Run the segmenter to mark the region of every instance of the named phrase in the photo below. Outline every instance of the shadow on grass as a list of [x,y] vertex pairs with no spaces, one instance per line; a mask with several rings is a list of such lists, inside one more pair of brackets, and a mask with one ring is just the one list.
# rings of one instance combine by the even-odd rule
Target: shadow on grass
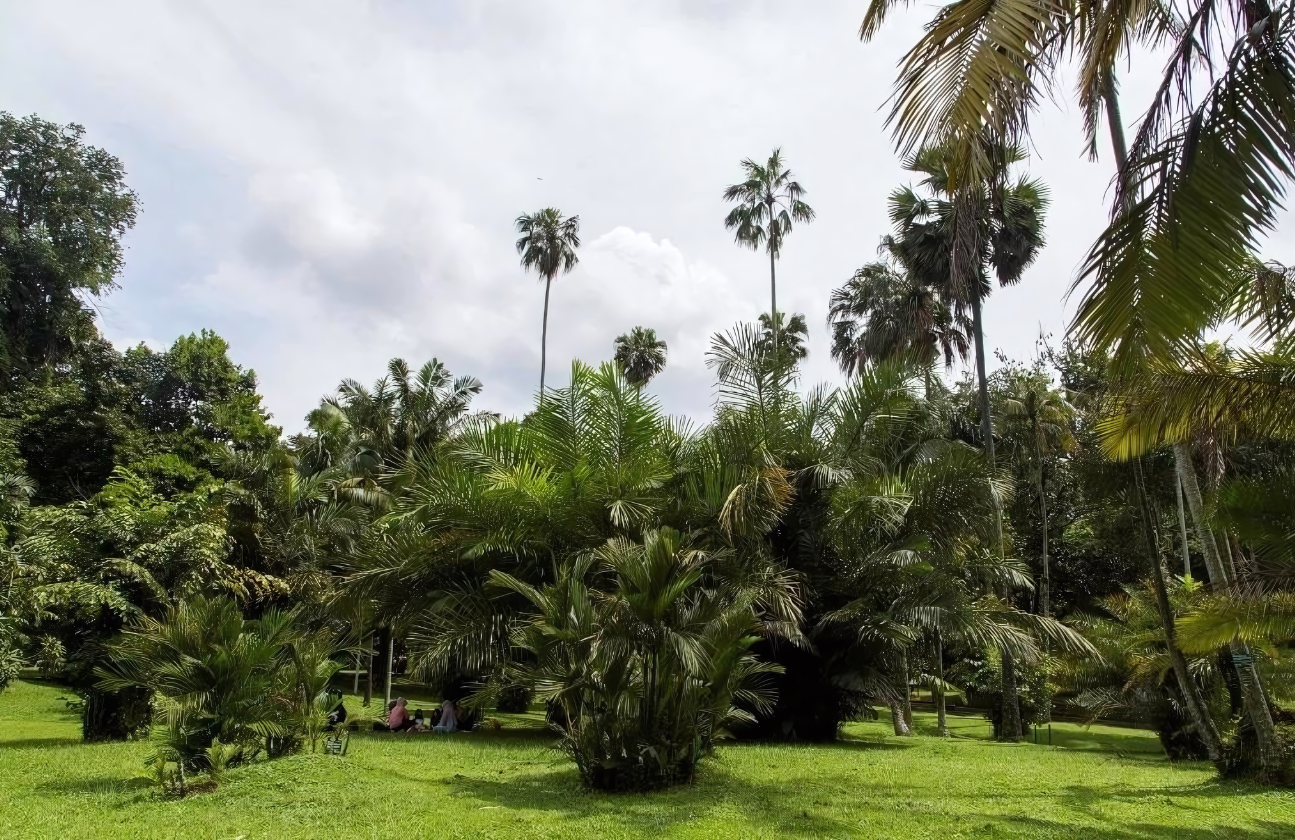
[[152,790],[154,785],[148,780],[140,777],[126,779],[116,776],[104,776],[100,777],[73,779],[59,779],[42,783],[35,787],[36,791],[55,795],[108,794],[118,794],[139,791]]
[[86,745],[82,738],[56,737],[32,738],[4,739],[0,741],[0,750],[79,746]]
[[[994,801],[1035,799],[1062,813],[1056,818],[984,812],[984,792],[962,796],[944,791],[933,801],[930,785],[864,779],[845,770],[804,780],[794,778],[753,781],[747,773],[710,762],[701,769],[694,785],[648,794],[613,794],[585,790],[574,767],[568,764],[546,772],[494,776],[468,772],[441,779],[454,796],[472,797],[486,807],[550,811],[576,824],[585,820],[618,822],[628,831],[646,826],[664,835],[675,827],[711,817],[732,822],[735,812],[750,826],[730,825],[735,837],[747,831],[760,836],[818,835],[840,836],[895,823],[948,828],[951,822],[973,834],[1004,831],[1011,836],[1076,837],[1110,840],[1156,838],[1257,840],[1295,835],[1292,827],[1272,820],[1255,820],[1246,828],[1223,822],[1222,812],[1201,803],[1197,797],[1242,797],[1266,792],[1255,786],[1210,782],[1174,787],[1123,788],[1118,785],[1060,787],[1050,790],[994,794]],[[1102,811],[1100,805],[1114,801],[1141,808],[1125,822]],[[1159,824],[1142,808],[1181,809],[1190,828],[1184,828],[1171,816]],[[854,743],[815,746],[848,750],[903,749],[909,745]],[[723,751],[741,751],[744,745],[728,745]],[[1067,811],[1074,813],[1074,821],[1064,818]],[[1038,811],[1025,803],[1024,812]]]

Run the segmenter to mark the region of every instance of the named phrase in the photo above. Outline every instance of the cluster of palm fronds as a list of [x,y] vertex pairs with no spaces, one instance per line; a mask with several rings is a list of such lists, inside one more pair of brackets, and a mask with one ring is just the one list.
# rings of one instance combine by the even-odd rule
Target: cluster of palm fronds
[[341,665],[335,658],[342,650],[336,629],[324,626],[311,629],[300,611],[269,610],[258,619],[246,620],[236,602],[224,597],[209,599],[198,596],[169,608],[161,619],[143,618],[133,623],[109,649],[107,661],[97,669],[101,688],[110,691],[141,689],[152,694],[161,718],[153,728],[155,750],[146,761],[168,788],[183,794],[188,773],[198,771],[219,772],[264,752],[272,756],[288,753],[307,741],[314,750],[337,700],[327,693],[328,682]]

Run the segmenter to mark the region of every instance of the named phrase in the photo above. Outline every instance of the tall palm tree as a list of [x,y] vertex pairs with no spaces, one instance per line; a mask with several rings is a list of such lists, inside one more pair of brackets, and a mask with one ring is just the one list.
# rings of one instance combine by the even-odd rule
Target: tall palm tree
[[[1045,186],[1023,176],[1013,183],[1006,180],[1007,170],[1025,156],[1020,148],[990,147],[997,175],[994,179],[956,185],[951,170],[962,165],[951,147],[922,148],[906,162],[906,169],[926,175],[921,184],[930,195],[922,198],[911,187],[898,190],[891,196],[891,216],[897,226],[893,251],[903,266],[924,284],[940,290],[940,295],[956,311],[971,311],[982,436],[991,471],[995,468],[994,436],[986,371],[982,309],[983,300],[992,292],[991,269],[1003,286],[1016,284],[1043,246],[1043,215],[1048,204]],[[1004,699],[1004,730],[1008,738],[1022,738],[1011,651],[1003,649]]]
[[911,274],[890,260],[869,263],[861,268],[841,287],[833,291],[829,303],[828,321],[833,331],[832,356],[847,376],[859,372],[870,362],[910,355],[924,367],[927,396],[931,392],[930,369],[942,356],[946,369],[952,368],[955,358],[966,360],[969,348],[970,321],[943,302],[932,288],[915,281]]
[[641,388],[665,368],[667,355],[667,343],[663,340],[659,340],[654,329],[636,326],[629,333],[618,336],[614,343],[614,359],[625,377],[631,384]]
[[[756,250],[764,246],[769,254],[771,283],[771,312],[777,313],[776,290],[776,262],[786,237],[792,230],[793,222],[809,223],[816,217],[813,209],[803,201],[804,190],[786,167],[779,148],[775,148],[765,164],[761,164],[749,158],[740,162],[747,180],[725,188],[724,200],[738,203],[725,219],[725,229],[734,230],[737,243]],[[776,323],[773,337],[775,347],[779,343]]]
[[1076,411],[1062,391],[1050,387],[1049,383],[1041,375],[1013,376],[1000,400],[1002,419],[999,426],[1017,427],[1017,442],[1028,455],[1035,492],[1038,498],[1041,521],[1042,550],[1038,592],[1039,614],[1050,615],[1050,584],[1048,512],[1044,483],[1045,460],[1056,451],[1069,451],[1075,444],[1072,428]]
[[579,216],[564,217],[558,209],[549,207],[530,214],[524,214],[515,219],[515,227],[519,235],[516,246],[523,267],[528,270],[535,270],[545,282],[541,353],[540,399],[543,400],[546,360],[547,324],[551,283],[559,272],[569,273],[579,261],[575,250],[580,246],[579,231]]

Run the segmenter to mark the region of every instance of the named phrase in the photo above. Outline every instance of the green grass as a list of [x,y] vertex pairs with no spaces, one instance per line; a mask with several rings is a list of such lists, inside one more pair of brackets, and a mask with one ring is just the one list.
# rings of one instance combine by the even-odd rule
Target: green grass
[[[1004,745],[987,740],[987,723],[975,718],[955,718],[953,739],[890,737],[888,720],[849,726],[840,744],[808,746],[745,744],[723,745],[692,787],[651,795],[594,795],[583,791],[571,766],[551,749],[552,739],[539,728],[538,716],[499,716],[506,726],[501,733],[411,737],[362,732],[345,758],[301,755],[234,770],[220,790],[179,800],[165,800],[136,780],[147,743],[80,745],[78,722],[59,700],[59,688],[21,682],[0,697],[0,838],[509,838],[920,838],[926,840],[979,837],[1128,839],[1135,838],[1295,838],[1295,796],[1217,780],[1207,765],[1173,765],[1164,759],[1152,734],[1134,730],[1054,724],[1054,746]],[[929,732],[930,718],[918,716],[918,732]]]

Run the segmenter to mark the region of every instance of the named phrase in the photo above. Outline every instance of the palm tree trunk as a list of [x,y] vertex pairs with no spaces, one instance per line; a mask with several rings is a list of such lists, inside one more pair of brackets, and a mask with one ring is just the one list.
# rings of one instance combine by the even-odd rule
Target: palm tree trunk
[[[988,390],[983,331],[982,306],[978,290],[971,294],[973,318],[973,331],[981,420],[981,430],[991,475],[995,469],[995,452]],[[1018,689],[1016,684],[1014,662],[1011,652],[1004,648],[1000,650],[1002,662],[1002,687],[1003,723],[1000,735],[1006,740],[1019,740],[1023,738]],[[1001,554],[1003,549],[1001,511],[997,511]],[[1009,594],[1004,586],[1003,598],[1007,601]]]
[[[1255,732],[1261,776],[1269,777],[1277,773],[1281,765],[1281,751],[1277,741],[1275,726],[1262,684],[1254,664],[1253,654],[1243,642],[1232,640],[1229,647],[1242,692],[1243,703]],[[1184,442],[1176,442],[1174,448],[1177,470],[1198,536],[1201,543],[1212,588],[1222,594],[1231,593],[1236,571],[1230,575],[1218,548],[1218,544],[1205,519],[1202,496],[1197,480],[1189,446]]]
[[1184,569],[1184,578],[1191,577],[1191,566],[1190,553],[1188,545],[1188,533],[1184,507],[1182,484],[1181,479],[1175,472],[1175,482],[1177,494],[1178,516],[1180,528],[1180,535]]
[[903,711],[899,701],[893,699],[887,702],[892,714],[893,729],[896,736],[909,736],[911,732],[904,718]]
[[540,394],[539,401],[542,406],[544,396],[545,384],[546,356],[547,330],[547,318],[549,310],[550,291],[552,276],[548,274],[546,281],[543,313],[542,332],[541,356]]
[[1142,516],[1147,553],[1157,605],[1165,635],[1167,653],[1176,676],[1185,706],[1211,761],[1218,765],[1223,757],[1221,739],[1198,686],[1192,676],[1185,657],[1176,642],[1175,620],[1167,595],[1163,571],[1150,523],[1150,516],[1144,489],[1140,481],[1136,481]]
[[905,723],[911,735],[912,730],[912,708],[911,685],[908,661],[907,650],[901,652],[901,662],[903,685],[903,694],[902,711]]
[[769,253],[770,257],[771,287],[771,320],[773,335],[773,344],[774,360],[780,359],[779,350],[779,332],[778,313],[776,301],[776,263],[774,250],[770,249]]
[[934,696],[937,718],[937,735],[941,737],[949,737],[945,699],[943,688],[944,677],[942,639],[940,631],[937,626],[934,633],[935,641],[935,657],[938,682],[934,690]]
[[1040,590],[1040,614],[1046,617],[1050,615],[1050,583],[1049,550],[1048,515],[1044,491],[1043,472],[1044,468],[1042,452],[1038,444],[1038,437],[1037,432],[1035,436],[1037,469],[1036,476],[1036,488],[1039,498],[1042,526],[1042,556]]
[[[1280,764],[1280,755],[1277,749],[1275,728],[1267,702],[1253,664],[1253,660],[1245,646],[1234,642],[1229,648],[1238,649],[1242,656],[1240,663],[1233,657],[1242,689],[1244,703],[1255,730],[1260,754],[1261,773],[1268,774],[1275,772]],[[1174,453],[1181,489],[1186,497],[1201,544],[1211,582],[1217,588],[1228,589],[1228,583],[1223,571],[1214,537],[1204,523],[1202,502],[1188,445],[1184,442],[1174,443]],[[1110,133],[1115,156],[1121,172],[1127,167],[1127,149],[1113,77],[1108,76],[1104,92]],[[1165,632],[1171,632],[1168,624]]]

